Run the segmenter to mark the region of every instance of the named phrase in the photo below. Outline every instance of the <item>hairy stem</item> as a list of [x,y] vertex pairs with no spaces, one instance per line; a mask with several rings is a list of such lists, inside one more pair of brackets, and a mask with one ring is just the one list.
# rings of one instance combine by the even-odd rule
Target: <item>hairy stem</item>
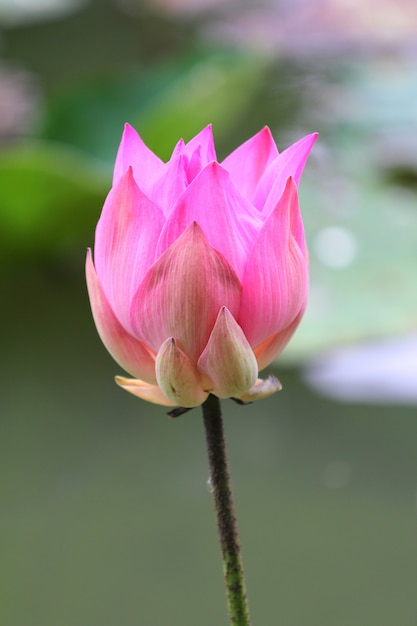
[[249,612],[239,542],[237,524],[234,509],[226,451],[220,402],[217,397],[210,395],[202,406],[205,428],[209,462],[211,487],[213,494],[223,562],[223,567],[230,621],[233,626],[250,626]]

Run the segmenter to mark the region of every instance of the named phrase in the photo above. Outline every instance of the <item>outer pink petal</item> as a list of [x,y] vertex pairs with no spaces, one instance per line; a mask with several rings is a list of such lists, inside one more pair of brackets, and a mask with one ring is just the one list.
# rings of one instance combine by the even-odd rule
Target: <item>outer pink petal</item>
[[313,146],[319,134],[315,133],[305,137],[288,148],[279,155],[268,167],[260,180],[255,192],[253,201],[255,206],[266,216],[274,209],[276,204],[284,190],[288,178],[292,177],[298,186],[306,161]]
[[262,224],[261,217],[251,204],[240,192],[232,182],[228,173],[218,164],[214,162],[208,165],[193,181],[184,192],[167,221],[163,229],[158,243],[157,254],[162,254],[180,235],[193,221],[197,222],[203,230],[210,244],[224,255],[239,277],[242,277],[248,254],[256,235]]
[[291,339],[299,324],[304,313],[304,307],[291,324],[283,330],[270,337],[256,347],[254,351],[258,364],[259,371],[260,371],[269,365],[283,350]]
[[106,348],[119,365],[133,375],[143,378],[149,382],[156,382],[155,367],[155,357],[145,345],[127,333],[114,314],[105,296],[95,271],[90,250],[88,250],[86,264],[86,272],[87,284],[93,317],[100,337]]
[[149,191],[153,181],[159,174],[164,164],[145,144],[136,131],[129,124],[125,124],[124,130],[116,158],[113,176],[113,186],[125,173],[129,167],[133,168],[134,177],[138,185],[145,193]]
[[256,240],[249,256],[246,270],[242,284],[241,308],[237,319],[251,345],[255,346],[270,336],[284,329],[293,321],[305,304],[308,291],[308,263],[290,230],[294,216],[299,210],[296,186],[290,178],[284,192],[275,209],[266,221]]
[[195,363],[207,342],[221,306],[226,305],[235,316],[239,307],[241,285],[236,275],[223,256],[209,245],[199,225],[194,222],[155,263],[146,276],[133,300],[131,311],[131,323],[137,335],[157,352],[164,341],[170,337],[174,337],[180,347]]
[[134,181],[131,167],[108,194],[96,231],[95,246],[95,265],[100,281],[110,305],[124,327],[130,332],[130,311],[131,301],[145,274],[154,261],[155,248],[164,220],[162,213],[139,188]]
[[152,403],[164,406],[176,406],[176,403],[172,401],[165,396],[160,388],[156,385],[149,384],[143,380],[124,378],[126,377],[116,376],[115,381],[120,387],[139,398]]
[[235,150],[222,162],[222,166],[231,173],[231,178],[243,194],[252,201],[257,186],[267,167],[278,155],[278,150],[268,127],[265,127],[258,133],[240,146]]
[[221,398],[237,397],[248,391],[254,384],[257,379],[258,369],[256,358],[242,330],[226,307],[221,307],[216,322],[207,344],[198,361],[198,369],[213,383],[213,393]]

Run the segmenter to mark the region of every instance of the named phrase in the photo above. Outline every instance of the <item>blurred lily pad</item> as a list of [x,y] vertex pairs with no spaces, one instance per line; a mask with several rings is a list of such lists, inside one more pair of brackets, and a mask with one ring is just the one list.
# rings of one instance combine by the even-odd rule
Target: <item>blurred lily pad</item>
[[333,84],[327,83],[320,94],[320,100],[311,112],[312,124],[322,132],[303,176],[300,189],[302,211],[306,228],[311,260],[311,295],[305,318],[282,357],[296,363],[330,349],[364,341],[411,334],[417,327],[417,201],[415,181],[417,177],[417,152],[415,139],[416,107],[416,62],[411,60],[403,63],[377,60],[352,66],[343,79]]
[[[288,360],[298,361],[333,347],[389,336],[399,336],[416,330],[417,320],[417,295],[416,282],[417,260],[417,217],[415,193],[411,189],[389,185],[373,169],[361,170],[361,157],[346,151],[338,172],[328,170],[329,178],[322,172],[313,176],[312,168],[305,173],[301,187],[301,200],[311,256],[311,292],[309,305],[303,322],[284,354]],[[356,162],[359,172],[343,177],[343,173]],[[317,186],[317,178],[324,182]]]

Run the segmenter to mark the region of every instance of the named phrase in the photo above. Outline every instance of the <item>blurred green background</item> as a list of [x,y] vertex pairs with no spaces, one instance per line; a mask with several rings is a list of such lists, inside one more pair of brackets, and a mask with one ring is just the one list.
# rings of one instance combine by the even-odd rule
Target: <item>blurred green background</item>
[[[311,253],[311,301],[301,328],[274,368],[285,389],[275,397],[247,408],[223,402],[253,626],[415,626],[417,622],[417,368],[412,341],[417,329],[417,94],[416,7],[413,1],[287,1],[141,0],[0,0],[0,277],[1,283],[0,556],[0,625],[9,626],[208,626],[228,624],[200,413],[197,409],[174,421],[167,418],[163,408],[145,404],[117,388],[112,377],[121,372],[100,343],[90,313],[83,273],[86,246],[93,244],[95,224],[110,185],[112,165],[125,120],[134,125],[151,148],[166,158],[180,135],[186,139],[212,121],[219,159],[268,123],[281,150],[308,132],[321,132],[299,189]],[[358,347],[365,348],[341,374],[333,364]],[[400,340],[407,348],[397,361],[390,356]],[[377,364],[366,356],[376,347],[381,349]],[[334,377],[326,384],[326,366]]]

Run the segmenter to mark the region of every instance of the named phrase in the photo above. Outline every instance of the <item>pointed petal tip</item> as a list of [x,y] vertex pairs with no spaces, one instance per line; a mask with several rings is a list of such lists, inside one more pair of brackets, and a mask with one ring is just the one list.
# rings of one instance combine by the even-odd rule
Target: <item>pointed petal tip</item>
[[196,246],[203,244],[206,246],[210,245],[207,240],[207,238],[202,228],[199,223],[194,219],[181,234],[176,241],[180,241],[180,245],[177,247],[182,248],[189,243],[193,242]]
[[290,188],[297,192],[297,187],[296,182],[293,175],[289,175],[286,181],[285,187],[285,191]]
[[133,167],[130,163],[121,175],[117,182],[116,181],[115,187],[121,186],[123,184],[132,184],[136,186],[134,187],[137,187],[136,180],[135,182],[133,171]]
[[[304,157],[306,162],[307,160],[309,155],[319,135],[318,131],[307,135],[295,143],[294,146],[300,146],[300,147],[304,146],[304,150],[306,150],[305,156]],[[290,148],[292,147],[291,145]]]
[[311,142],[311,146],[312,148],[319,136],[319,132],[314,132],[307,136],[308,137],[309,137]]
[[313,146],[319,135],[319,132],[314,132],[307,135],[296,141],[287,147],[281,154],[281,156],[293,158],[297,155],[295,160],[300,160],[304,166],[307,159]]
[[180,138],[177,142],[173,149],[171,154],[170,161],[174,161],[176,159],[184,159],[184,155],[183,155],[185,144],[184,138]]
[[213,125],[211,122],[202,127],[202,129],[195,134],[190,140],[190,141],[196,137],[203,135],[208,131],[208,132],[212,132]]
[[287,178],[284,189],[280,198],[278,201],[277,208],[279,204],[282,208],[282,209],[287,206],[288,210],[290,208],[293,200],[298,202],[298,187],[297,182],[292,175]]
[[319,132],[315,131],[315,132],[307,134],[296,141],[286,149],[291,148],[292,145],[296,146],[297,145],[301,145],[305,143],[310,143],[312,147],[319,135]]
[[260,134],[263,135],[264,135],[269,138],[272,139],[273,143],[275,143],[275,141],[273,138],[272,132],[269,126],[267,125],[266,125],[261,129]]
[[138,138],[140,139],[139,135],[135,128],[129,123],[125,122],[123,126],[123,130],[121,139],[120,146],[124,145],[129,142],[137,140]]
[[210,123],[206,124],[200,132],[196,134],[201,134],[199,133],[209,130],[207,131],[212,131],[213,126],[212,122],[208,122]]
[[87,287],[92,286],[93,282],[97,281],[95,274],[95,270],[92,253],[92,248],[88,247],[86,252],[85,271],[87,282]]
[[221,177],[229,178],[230,176],[229,172],[216,160],[210,160],[207,164],[200,172],[200,177],[204,172],[204,175],[210,174],[214,176]]

